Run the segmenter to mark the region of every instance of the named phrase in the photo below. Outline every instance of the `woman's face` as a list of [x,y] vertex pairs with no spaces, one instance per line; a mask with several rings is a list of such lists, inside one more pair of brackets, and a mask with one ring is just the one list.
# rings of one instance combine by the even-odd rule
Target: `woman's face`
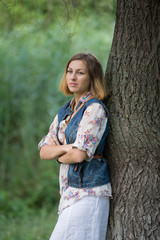
[[70,63],[67,70],[66,77],[67,85],[70,91],[71,92],[79,96],[80,97],[85,93],[87,93],[90,89],[90,78],[89,74],[88,69],[84,61],[80,60],[75,60],[71,62]]

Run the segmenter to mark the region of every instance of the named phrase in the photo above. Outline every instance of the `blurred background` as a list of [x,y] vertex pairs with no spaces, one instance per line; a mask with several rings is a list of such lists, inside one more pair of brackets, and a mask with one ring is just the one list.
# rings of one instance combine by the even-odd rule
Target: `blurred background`
[[63,0],[38,0],[34,1],[30,0],[1,0],[0,3],[0,224],[1,231],[0,236],[0,240],[44,240],[49,238],[57,219],[57,207],[59,199],[59,189],[58,180],[59,164],[55,161],[44,161],[40,160],[37,146],[42,137],[47,134],[50,125],[59,108],[69,99],[62,95],[59,90],[59,83],[64,71],[65,65],[69,58],[76,53],[81,52],[90,52],[96,55],[101,62],[105,71],[112,42],[115,20],[115,14],[116,4],[114,0],[102,0],[98,1],[90,0],[71,0],[67,1]]

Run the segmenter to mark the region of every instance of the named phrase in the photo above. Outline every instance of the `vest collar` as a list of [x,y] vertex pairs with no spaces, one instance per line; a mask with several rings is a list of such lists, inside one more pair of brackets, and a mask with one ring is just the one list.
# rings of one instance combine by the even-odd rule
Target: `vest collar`
[[[91,93],[89,92],[85,94],[81,97],[77,106],[76,109],[77,110],[79,106],[83,103],[85,103],[88,99],[89,98],[91,97]],[[75,103],[75,99],[73,98],[70,103],[70,107],[73,111],[73,109]]]

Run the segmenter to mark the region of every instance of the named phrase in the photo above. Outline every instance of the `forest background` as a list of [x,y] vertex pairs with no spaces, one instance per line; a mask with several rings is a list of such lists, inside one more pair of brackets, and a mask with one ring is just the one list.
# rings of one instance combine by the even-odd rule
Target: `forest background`
[[96,55],[101,62],[105,71],[112,42],[114,28],[116,4],[114,0],[102,1],[84,0],[80,1],[72,0],[67,1],[63,0],[54,0],[50,1],[40,0],[34,1],[28,0],[12,0],[4,1],[0,1],[0,224],[1,231],[0,236],[0,240],[39,240],[48,239],[52,231],[57,219],[57,207],[59,199],[59,193],[58,176],[59,166],[56,161],[42,161],[40,160],[37,146],[42,137],[47,134],[49,126],[58,110],[68,99],[59,92],[59,83],[62,76],[67,60],[74,54],[78,52],[90,52]]

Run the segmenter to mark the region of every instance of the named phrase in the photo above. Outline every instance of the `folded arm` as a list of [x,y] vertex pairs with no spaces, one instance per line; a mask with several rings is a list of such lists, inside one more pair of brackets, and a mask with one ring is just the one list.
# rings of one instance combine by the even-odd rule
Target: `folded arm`
[[82,162],[87,156],[87,153],[84,151],[80,150],[76,148],[72,148],[72,144],[70,144],[60,145],[56,137],[54,135],[54,143],[51,144],[53,145],[44,145],[40,150],[40,156],[42,160],[50,160],[54,159],[58,157],[58,159],[61,163],[65,163],[69,164]]
[[52,143],[53,144],[47,144],[41,147],[40,152],[40,158],[43,160],[52,160],[56,158],[61,156],[61,155],[65,154],[70,150],[72,149],[72,144],[70,144],[60,145],[59,141],[57,140],[56,136],[53,136]]
[[65,144],[67,145],[45,145],[41,148],[40,153],[40,158],[43,160],[52,160],[68,152],[67,151],[72,148],[72,144],[67,144],[69,145]]
[[78,163],[82,162],[85,158],[86,160],[87,155],[86,151],[79,150],[78,148],[73,148],[67,152],[58,158],[58,159],[61,163],[65,163],[70,164]]

